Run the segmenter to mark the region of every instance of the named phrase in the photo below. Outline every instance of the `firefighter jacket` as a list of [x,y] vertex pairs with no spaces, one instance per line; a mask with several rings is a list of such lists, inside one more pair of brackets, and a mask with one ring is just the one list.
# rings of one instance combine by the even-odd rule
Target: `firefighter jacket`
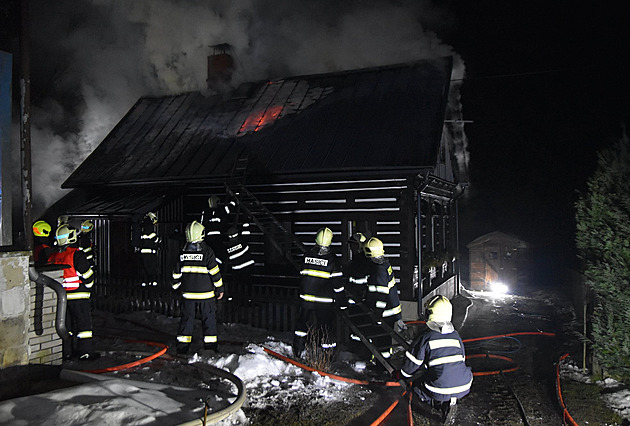
[[242,240],[240,231],[236,235],[228,235],[228,239],[225,244],[225,256],[227,256],[227,263],[231,266],[232,270],[242,270],[247,268],[254,264],[254,261],[251,254],[249,245]]
[[406,358],[402,364],[401,375],[408,379],[418,373],[425,373],[414,383],[421,383],[422,392],[432,399],[440,401],[446,401],[453,397],[460,398],[469,393],[473,378],[471,370],[465,363],[465,349],[461,338],[450,322],[444,323],[433,323],[426,324],[430,326],[413,341],[411,351],[406,352]]
[[87,259],[85,254],[76,247],[64,246],[51,253],[48,259],[48,264],[67,265],[70,267],[63,270],[63,286],[66,291],[68,300],[85,299],[90,299],[90,290],[94,283],[94,274],[91,264]]
[[349,303],[352,304],[364,301],[367,290],[367,284],[369,279],[369,275],[372,269],[372,262],[361,253],[353,253],[354,257],[350,263],[344,266],[343,273],[344,278],[347,278],[347,284],[345,287],[346,291],[349,295]]
[[312,303],[317,305],[324,304],[332,304],[336,302],[343,307],[345,304],[344,296],[345,296],[343,283],[341,279],[342,273],[338,266],[337,256],[328,250],[317,245],[304,255],[301,273],[300,292],[300,297],[303,303]]
[[79,249],[85,253],[88,260],[93,263],[94,261],[93,243],[90,235],[86,233],[80,233],[78,236]]
[[229,216],[235,211],[236,203],[232,201],[226,204],[221,204],[216,207],[211,209],[209,208],[203,211],[200,222],[204,226],[206,233],[206,237],[216,240],[217,237],[223,236],[229,225]]
[[371,269],[367,281],[367,291],[365,297],[365,302],[385,319],[392,321],[396,321],[402,318],[400,301],[392,266],[387,258],[383,257],[381,263],[372,262]]
[[144,218],[141,224],[140,246],[139,247],[141,254],[156,254],[160,240],[157,234],[157,226],[148,218]]
[[224,292],[222,277],[213,250],[204,243],[186,243],[179,257],[172,275],[173,280],[172,287],[176,290],[181,287],[183,298],[193,300],[208,300],[220,295]]

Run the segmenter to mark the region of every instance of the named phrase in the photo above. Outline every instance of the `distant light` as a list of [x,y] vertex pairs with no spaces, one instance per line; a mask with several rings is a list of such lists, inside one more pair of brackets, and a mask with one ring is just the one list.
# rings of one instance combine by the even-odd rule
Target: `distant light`
[[490,288],[492,292],[501,294],[505,294],[507,293],[509,289],[507,285],[501,282],[494,282],[490,283]]

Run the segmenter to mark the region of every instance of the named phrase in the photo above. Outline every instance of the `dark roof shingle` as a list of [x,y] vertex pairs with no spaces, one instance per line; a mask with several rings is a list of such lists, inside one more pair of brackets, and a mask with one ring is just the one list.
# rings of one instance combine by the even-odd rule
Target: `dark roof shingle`
[[95,150],[64,183],[62,187],[76,187],[95,184],[173,182],[195,179],[215,179],[229,175],[235,159],[246,153],[250,156],[249,175],[336,172],[387,169],[409,169],[431,167],[436,164],[450,82],[452,59],[448,57],[396,65],[334,73],[292,77],[280,80],[251,83],[242,86],[234,93],[247,95],[228,99],[218,96],[207,97],[196,91],[174,96],[141,98]]

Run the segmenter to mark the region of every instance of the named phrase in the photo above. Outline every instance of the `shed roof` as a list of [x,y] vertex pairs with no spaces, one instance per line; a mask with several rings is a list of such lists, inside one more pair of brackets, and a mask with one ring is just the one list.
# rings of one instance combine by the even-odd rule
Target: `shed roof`
[[387,66],[332,73],[292,77],[279,80],[254,82],[241,85],[229,98],[193,92],[172,96],[141,98],[94,151],[63,184],[64,188],[103,184],[186,182],[190,180],[219,179],[229,175],[236,159],[245,155],[249,156],[248,174],[252,175],[351,172],[432,168],[437,162],[452,68],[452,57]]
[[506,233],[499,231],[494,231],[487,234],[481,236],[470,242],[467,246],[467,248],[473,248],[483,246],[487,244],[504,244],[509,242],[510,244],[518,246],[520,248],[528,248],[530,245],[526,242],[520,238],[512,234]]

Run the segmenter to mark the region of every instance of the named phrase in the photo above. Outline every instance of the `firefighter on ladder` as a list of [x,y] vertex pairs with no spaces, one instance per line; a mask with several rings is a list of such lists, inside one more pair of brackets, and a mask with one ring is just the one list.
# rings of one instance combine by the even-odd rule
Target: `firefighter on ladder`
[[61,225],[56,232],[56,240],[57,246],[48,259],[49,264],[66,265],[70,266],[63,270],[63,285],[67,295],[67,308],[68,328],[73,338],[73,343],[76,343],[76,348],[64,348],[64,358],[69,359],[76,354],[80,361],[97,359],[101,356],[98,352],[94,353],[90,297],[94,281],[93,269],[84,252],[76,247],[77,239],[77,231],[68,225]]
[[[380,317],[379,326],[382,320],[397,332],[401,332],[407,329],[406,325],[402,320],[402,311],[395,278],[393,273],[393,269],[389,261],[385,256],[384,247],[382,241],[377,238],[373,237],[368,240],[363,245],[365,256],[372,261],[370,272],[367,277],[365,303]],[[379,336],[372,339],[375,346],[379,348],[382,356],[386,359],[390,358],[392,353],[392,337],[387,336]],[[374,326],[376,332],[379,327]]]
[[182,313],[177,336],[177,353],[182,354],[187,353],[192,341],[196,308],[200,307],[202,318],[202,326],[204,338],[204,350],[218,351],[217,329],[215,313],[217,300],[223,297],[224,290],[222,276],[213,251],[204,241],[205,228],[198,221],[194,221],[186,227],[185,233],[187,241],[179,257],[172,275],[173,280],[172,285],[175,291],[181,287],[183,300]]
[[414,339],[411,350],[407,352],[400,373],[395,375],[397,379],[413,380],[413,390],[420,400],[429,404],[440,411],[444,420],[454,417],[457,399],[461,398],[469,393],[473,379],[470,367],[466,366],[464,345],[460,336],[451,323],[452,317],[452,306],[447,297],[436,295],[426,303],[426,312],[428,313],[427,328]]
[[292,349],[295,357],[301,357],[306,345],[306,338],[308,334],[308,323],[310,318],[314,313],[318,328],[322,333],[321,349],[336,349],[336,317],[335,308],[346,309],[344,286],[341,278],[342,274],[338,264],[337,257],[331,250],[333,232],[328,228],[321,228],[316,235],[315,241],[316,245],[309,252],[304,255],[300,286],[300,310],[296,325]]

